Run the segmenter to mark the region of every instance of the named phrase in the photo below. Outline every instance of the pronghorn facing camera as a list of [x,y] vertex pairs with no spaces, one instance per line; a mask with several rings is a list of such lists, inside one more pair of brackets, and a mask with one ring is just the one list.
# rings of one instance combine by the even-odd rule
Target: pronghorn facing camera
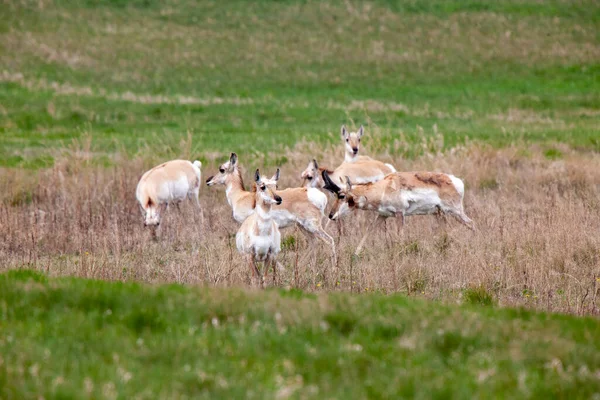
[[[364,129],[362,124],[357,132],[350,132],[346,129],[345,125],[342,125],[341,130],[341,136],[344,143],[345,149],[345,162],[353,162],[358,161],[359,157],[358,154],[360,146],[360,142],[362,137],[364,133]],[[371,159],[368,157],[360,157],[366,159]]]
[[378,218],[367,230],[357,249],[356,254],[360,252],[367,236],[374,225],[389,217],[402,217],[413,215],[438,214],[450,214],[470,229],[474,229],[473,222],[465,213],[463,208],[464,186],[463,181],[453,175],[431,172],[398,172],[390,174],[378,182],[360,185],[352,185],[351,180],[346,176],[346,184],[340,187],[332,180],[325,170],[322,174],[325,184],[324,188],[335,194],[337,198],[331,210],[329,218],[335,220],[356,209],[374,211],[378,213]]
[[256,191],[254,194],[253,206],[254,212],[241,225],[236,235],[236,245],[239,252],[245,255],[253,274],[258,276],[262,284],[264,280],[255,262],[263,262],[265,267],[265,277],[268,273],[269,264],[273,266],[273,280],[276,281],[276,257],[280,250],[281,236],[277,225],[272,216],[271,211],[273,204],[282,204],[282,199],[269,187],[263,182],[257,169],[255,173]]
[[162,215],[170,203],[179,203],[187,198],[193,199],[196,206],[200,209],[200,204],[198,198],[200,188],[201,174],[201,161],[196,161],[192,162],[185,160],[174,160],[166,162],[155,167],[143,174],[137,186],[136,193],[136,197],[139,203],[146,226],[157,227],[160,223]]
[[[317,238],[328,244],[331,248],[334,266],[336,262],[335,240],[322,228],[322,220],[325,215],[325,209],[327,205],[327,196],[315,188],[289,188],[276,192],[283,200],[280,205],[274,205],[271,212],[273,217],[280,229],[297,225],[311,238]],[[207,179],[207,186],[221,184],[226,186],[226,196],[229,204],[232,208],[234,219],[242,224],[254,211],[254,193],[247,191],[244,187],[241,173],[238,167],[238,158],[235,153],[231,153],[230,160],[219,166],[219,173]],[[262,181],[275,191],[279,177],[279,171],[270,179],[263,177]]]
[[[343,124],[341,128],[341,133],[342,141],[344,142],[345,152],[344,163],[351,163],[359,161],[375,161],[371,157],[365,156],[360,156],[359,154],[361,139],[364,134],[364,127],[361,125],[358,131],[354,132],[349,132]],[[396,172],[396,169],[390,164],[385,164],[377,162],[377,163],[385,165],[389,170],[389,172]]]

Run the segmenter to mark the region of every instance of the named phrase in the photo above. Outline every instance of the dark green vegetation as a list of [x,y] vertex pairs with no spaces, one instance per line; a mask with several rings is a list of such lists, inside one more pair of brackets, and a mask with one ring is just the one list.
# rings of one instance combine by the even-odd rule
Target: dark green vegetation
[[600,370],[600,321],[593,319],[476,306],[450,307],[398,296],[333,294],[307,295],[297,291],[252,291],[187,288],[176,285],[156,286],[75,279],[50,279],[39,273],[21,270],[0,275],[0,398],[71,398],[75,397],[172,398],[187,396],[217,398],[396,398],[400,396],[424,398],[590,398],[600,393],[598,374]]
[[58,151],[84,135],[92,138],[90,151],[94,157],[109,159],[116,149],[136,154],[147,146],[173,157],[181,140],[190,132],[193,138],[193,153],[201,158],[234,150],[246,155],[276,151],[301,139],[330,142],[342,123],[368,124],[367,133],[379,135],[390,153],[410,157],[415,151],[391,144],[395,138],[411,144],[437,130],[444,136],[444,146],[453,146],[468,137],[500,146],[516,141],[566,142],[572,146],[600,150],[600,3],[596,1],[470,0],[344,2],[340,1],[230,1],[150,0],[22,0],[4,2],[0,8],[0,166],[37,167],[51,164]]

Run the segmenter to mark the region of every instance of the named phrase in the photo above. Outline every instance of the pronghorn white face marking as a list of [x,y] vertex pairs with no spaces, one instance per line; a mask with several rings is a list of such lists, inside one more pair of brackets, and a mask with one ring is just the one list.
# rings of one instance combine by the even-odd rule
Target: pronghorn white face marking
[[[258,168],[255,173],[255,177],[256,187],[258,195],[262,201],[266,204],[281,204],[282,200],[281,197],[276,194],[275,193],[272,187],[270,187],[260,176]],[[272,178],[276,183],[279,178],[279,168],[276,174]],[[270,181],[269,179],[265,181]]]
[[313,159],[314,160],[310,161],[307,167],[301,174],[301,179],[306,180],[308,180],[309,184],[308,186],[311,187],[316,187],[318,183],[319,177],[319,169],[317,162]]
[[350,162],[357,156],[359,151],[361,138],[364,133],[364,129],[362,124],[357,132],[348,132],[343,124],[341,130],[341,134],[345,147],[345,161]]
[[227,182],[228,175],[234,172],[237,167],[237,162],[238,158],[236,153],[231,153],[230,160],[223,164],[219,165],[219,171],[216,175],[209,177],[206,181],[207,186],[214,186],[212,185],[220,184],[225,185]]

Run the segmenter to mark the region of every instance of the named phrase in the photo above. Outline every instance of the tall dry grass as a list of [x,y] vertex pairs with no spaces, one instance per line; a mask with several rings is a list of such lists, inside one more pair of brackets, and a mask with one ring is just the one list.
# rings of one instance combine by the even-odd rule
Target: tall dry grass
[[[371,150],[378,149],[379,158],[394,163],[398,170],[436,170],[454,173],[466,182],[465,210],[476,222],[478,229],[474,234],[452,220],[441,224],[435,217],[410,217],[402,231],[392,219],[369,240],[361,257],[352,257],[365,223],[375,215],[361,214],[343,221],[341,227],[331,222],[328,228],[338,243],[338,269],[331,269],[326,246],[318,244],[316,260],[307,255],[309,241],[296,229],[283,230],[283,250],[278,260],[285,267],[279,274],[279,285],[297,287],[311,291],[325,290],[397,292],[449,302],[472,301],[474,296],[492,297],[499,304],[580,314],[597,314],[600,283],[600,155],[561,148],[562,159],[548,160],[540,148],[519,146],[498,150],[479,145],[469,145],[444,152],[438,151],[435,139],[423,143],[424,155],[414,160],[394,160],[371,138]],[[53,168],[39,171],[3,170],[0,176],[0,270],[25,267],[42,270],[52,275],[69,275],[89,278],[151,282],[177,282],[202,285],[247,285],[251,273],[236,251],[234,235],[238,227],[233,219],[222,188],[202,187],[200,197],[204,212],[204,224],[192,205],[184,205],[181,212],[172,207],[161,225],[160,241],[154,242],[143,225],[134,194],[137,181],[145,170],[160,161],[151,156],[119,157],[111,167],[95,166],[89,147],[80,145],[60,157]],[[326,147],[316,151],[308,142],[285,154],[289,162],[282,167],[282,187],[300,185],[299,174],[310,158],[315,157],[323,164],[333,165],[343,158],[341,146]],[[203,179],[207,178],[229,154],[225,152],[203,166]],[[248,171],[265,163],[266,159],[240,160]],[[183,143],[180,156],[192,159],[190,143]]]

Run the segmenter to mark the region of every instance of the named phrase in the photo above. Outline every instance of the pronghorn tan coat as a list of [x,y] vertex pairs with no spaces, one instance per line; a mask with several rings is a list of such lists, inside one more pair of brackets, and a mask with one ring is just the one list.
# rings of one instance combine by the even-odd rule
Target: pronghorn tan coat
[[[378,182],[359,185],[352,185],[351,181],[347,179],[346,184],[341,188],[330,179],[328,174],[325,170],[322,174],[325,184],[325,189],[329,190],[335,194],[337,198],[330,213],[329,218],[335,220],[356,209],[373,211],[378,213],[378,221],[390,217],[399,217],[403,220],[405,216],[432,214],[450,214],[469,228],[473,229],[473,221],[465,214],[463,205],[464,191],[464,183],[459,178],[448,174],[432,172],[398,172],[390,174]],[[371,228],[367,230],[356,251],[359,253]]]
[[262,279],[261,274],[256,265],[256,262],[264,262],[265,266],[265,276],[268,272],[269,265],[272,265],[274,270],[274,282],[276,278],[276,256],[280,251],[281,237],[279,229],[277,224],[273,218],[271,210],[273,205],[282,203],[282,198],[276,194],[273,190],[264,183],[260,177],[258,169],[255,174],[256,190],[253,194],[253,207],[254,211],[241,225],[236,235],[236,246],[239,252],[246,255],[249,264],[254,274]]
[[376,182],[382,179],[388,174],[396,172],[394,168],[377,160],[360,160],[352,162],[345,162],[333,171],[326,168],[319,167],[315,159],[309,162],[306,169],[302,172],[301,177],[304,181],[304,187],[324,188],[324,182],[321,177],[322,171],[327,171],[334,182],[339,185],[344,184],[346,175],[350,178],[352,182],[360,184]]
[[161,211],[167,207],[169,203],[182,201],[188,198],[193,199],[195,204],[200,207],[198,196],[200,188],[201,176],[201,161],[196,161],[192,162],[185,160],[172,160],[159,165],[151,169],[142,175],[136,189],[136,196],[144,215],[146,225],[154,226],[159,225],[161,217]]
[[[316,237],[329,245],[332,250],[333,263],[336,264],[335,251],[335,244],[333,238],[322,228],[322,222],[327,204],[327,198],[319,189],[302,187],[275,191],[282,199],[282,203],[273,205],[271,213],[279,228],[283,229],[297,225],[311,237]],[[234,219],[242,224],[254,212],[254,193],[245,190],[241,173],[238,167],[236,154],[232,153],[229,161],[220,166],[218,174],[207,179],[207,185],[222,184],[226,186],[226,196],[229,204],[232,208]],[[263,182],[272,188],[276,188],[278,177],[278,173],[271,179],[263,178]]]
[[372,165],[372,167],[378,168],[386,174],[392,172],[396,172],[396,170],[391,164],[385,163],[372,159],[371,157],[359,155],[361,139],[364,134],[364,129],[362,124],[357,132],[348,132],[343,124],[341,130],[341,135],[345,150],[344,163],[347,164],[358,162],[368,163]]

